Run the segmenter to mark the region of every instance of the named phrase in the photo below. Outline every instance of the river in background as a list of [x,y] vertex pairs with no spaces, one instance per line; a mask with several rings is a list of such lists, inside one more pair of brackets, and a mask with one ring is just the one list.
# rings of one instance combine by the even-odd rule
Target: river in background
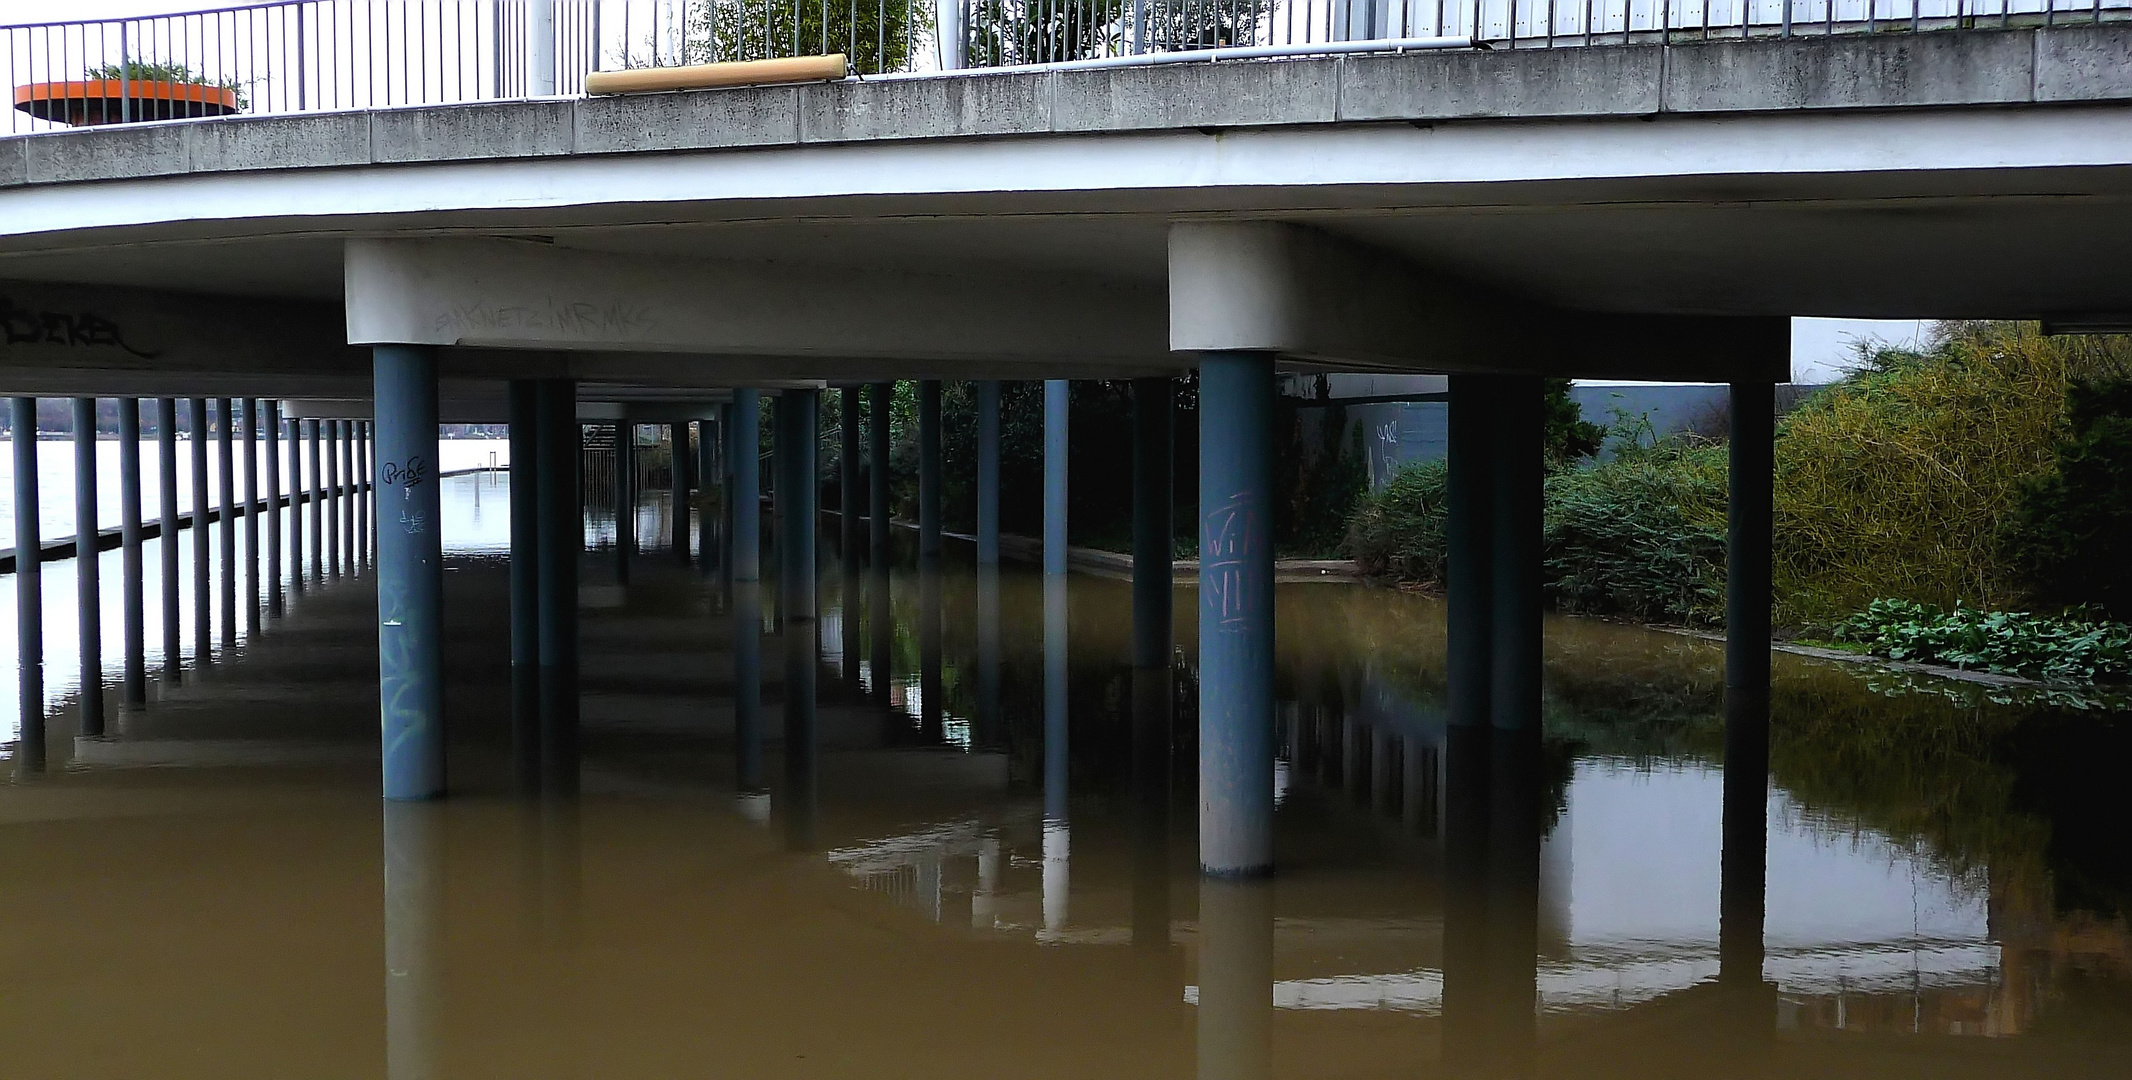
[[[0,789],[0,916],[17,929],[0,958],[11,1076],[1099,1076],[2123,1076],[2132,1065],[2132,861],[2113,766],[2129,750],[2121,716],[2077,697],[1987,688],[1786,656],[1776,658],[1763,983],[1744,1029],[1711,992],[1720,969],[1722,653],[1713,643],[1588,620],[1548,619],[1537,953],[1529,962],[1536,1043],[1488,1034],[1470,1069],[1448,1059],[1462,1022],[1445,1004],[1449,915],[1440,777],[1445,751],[1441,603],[1412,593],[1346,583],[1279,587],[1277,877],[1254,892],[1268,931],[1235,950],[1233,896],[1197,880],[1193,834],[1194,591],[1179,588],[1175,765],[1152,809],[1134,751],[1128,584],[1079,575],[1069,585],[1069,794],[1046,801],[1041,578],[1013,566],[1001,573],[1000,709],[979,707],[976,573],[959,551],[930,579],[905,558],[883,577],[846,571],[825,535],[818,632],[810,642],[764,618],[769,791],[734,787],[730,592],[703,550],[691,566],[663,547],[673,508],[654,492],[638,508],[646,550],[618,575],[611,515],[589,508],[583,566],[585,795],[569,805],[515,802],[503,762],[507,476],[445,482],[454,798],[382,825],[376,793],[375,615],[365,578],[312,588],[281,622],[94,746],[56,737],[53,773]],[[813,654],[822,701],[812,773],[781,752],[781,648]],[[1235,1028],[1211,1002],[1244,969],[1264,992],[1265,1021]],[[48,646],[71,633],[71,563],[47,568]],[[105,575],[107,641],[116,640],[116,551]],[[932,602],[942,614],[937,647],[919,627]],[[435,890],[406,892],[410,864]]]

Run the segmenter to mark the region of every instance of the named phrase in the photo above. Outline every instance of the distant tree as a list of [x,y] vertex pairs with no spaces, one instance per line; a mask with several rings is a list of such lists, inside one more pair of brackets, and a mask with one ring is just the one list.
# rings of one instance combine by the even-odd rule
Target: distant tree
[[699,7],[693,6],[682,57],[691,64],[845,53],[854,71],[870,74],[907,70],[916,49],[930,38],[933,25],[931,6],[909,0],[802,0],[792,3],[758,0],[714,0]]

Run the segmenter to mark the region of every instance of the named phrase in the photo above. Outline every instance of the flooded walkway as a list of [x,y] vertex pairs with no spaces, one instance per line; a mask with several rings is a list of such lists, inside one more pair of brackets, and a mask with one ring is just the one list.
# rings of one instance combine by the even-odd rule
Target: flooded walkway
[[[507,573],[494,542],[509,490],[492,478],[445,481],[450,800],[379,807],[375,583],[365,575],[313,586],[281,621],[88,742],[53,717],[51,771],[0,787],[0,985],[8,1077],[664,1077],[2121,1076],[2132,1072],[2132,867],[2109,765],[2130,749],[2116,714],[1778,657],[1774,694],[1764,958],[1745,988],[1721,978],[1722,656],[1713,644],[1588,621],[1549,621],[1536,943],[1473,949],[1461,878],[1446,814],[1442,607],[1427,597],[1340,583],[1280,587],[1276,879],[1258,884],[1202,882],[1194,840],[1192,648],[1179,649],[1165,760],[1136,721],[1126,583],[1076,576],[1069,595],[1067,769],[1047,773],[1042,582],[1010,568],[1001,575],[998,685],[988,683],[975,613],[986,586],[956,549],[936,573],[848,569],[825,543],[815,641],[764,615],[764,789],[739,784],[733,696],[734,597],[711,561],[648,548],[619,585],[610,549],[581,562],[583,763],[577,800],[519,799],[512,766]],[[786,648],[814,663],[820,697],[810,754],[788,754],[780,714]],[[647,502],[638,535],[663,537],[665,505]],[[1195,596],[1177,591],[1181,628]]]

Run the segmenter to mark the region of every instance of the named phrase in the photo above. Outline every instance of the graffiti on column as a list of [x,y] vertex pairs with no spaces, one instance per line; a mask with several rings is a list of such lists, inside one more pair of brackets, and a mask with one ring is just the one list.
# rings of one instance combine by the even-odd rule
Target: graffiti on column
[[403,463],[387,462],[381,476],[385,486],[399,488],[402,496],[399,521],[406,533],[416,535],[424,532],[427,524],[425,516],[416,508],[413,500],[414,490],[429,479],[429,464],[418,454]]
[[1203,588],[1207,590],[1206,602],[1214,605],[1217,628],[1224,632],[1240,632],[1264,613],[1265,598],[1257,594],[1263,587],[1248,570],[1248,563],[1255,561],[1260,510],[1257,499],[1247,492],[1239,492],[1204,516],[1202,544]]

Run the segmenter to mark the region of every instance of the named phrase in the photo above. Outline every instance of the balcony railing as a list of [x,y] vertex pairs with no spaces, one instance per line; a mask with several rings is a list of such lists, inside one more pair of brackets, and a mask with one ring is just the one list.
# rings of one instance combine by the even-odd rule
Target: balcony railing
[[578,94],[592,71],[842,52],[859,76],[934,74],[965,68],[1107,64],[1438,47],[1531,48],[1815,35],[1974,31],[2132,19],[2132,0],[546,0],[274,0],[220,9],[0,27],[0,86],[12,96],[3,134],[75,125],[438,104]]

